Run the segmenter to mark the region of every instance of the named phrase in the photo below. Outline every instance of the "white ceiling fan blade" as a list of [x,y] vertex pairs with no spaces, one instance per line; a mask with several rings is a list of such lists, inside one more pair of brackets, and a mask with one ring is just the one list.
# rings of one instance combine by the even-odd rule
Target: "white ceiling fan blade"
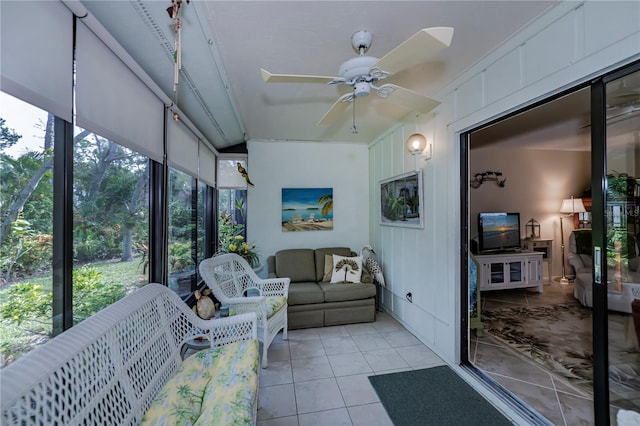
[[441,102],[427,97],[417,92],[392,84],[385,84],[379,88],[382,92],[387,91],[389,92],[386,97],[393,102],[417,112],[426,113],[432,110],[440,104]]
[[339,78],[338,77],[324,76],[299,75],[279,74],[273,74],[266,70],[261,68],[261,73],[263,78],[265,82],[272,83],[322,83],[326,84],[330,83]]
[[351,93],[347,93],[339,98],[338,99],[327,112],[318,123],[318,125],[330,124],[340,117],[349,106],[353,100],[355,94]]
[[379,60],[372,68],[376,67],[382,70],[392,74],[409,67],[425,61],[431,56],[441,50],[447,47],[451,44],[454,29],[450,27],[435,27],[421,30],[402,43]]

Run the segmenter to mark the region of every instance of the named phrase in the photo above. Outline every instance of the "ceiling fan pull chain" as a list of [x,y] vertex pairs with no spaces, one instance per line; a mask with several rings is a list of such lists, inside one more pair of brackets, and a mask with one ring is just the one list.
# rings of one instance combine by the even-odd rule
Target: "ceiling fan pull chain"
[[356,111],[355,113],[356,101],[356,97],[354,93],[353,102],[353,109],[352,107],[353,114],[352,129],[352,134],[358,134],[358,131],[356,126],[355,119]]

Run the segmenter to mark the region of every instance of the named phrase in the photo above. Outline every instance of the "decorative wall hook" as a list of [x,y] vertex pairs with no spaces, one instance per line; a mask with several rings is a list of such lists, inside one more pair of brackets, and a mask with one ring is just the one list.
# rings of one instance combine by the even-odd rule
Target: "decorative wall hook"
[[470,186],[475,189],[479,188],[484,182],[489,181],[494,181],[498,187],[505,187],[506,177],[503,176],[502,172],[486,171],[484,172],[479,172],[475,174],[473,179],[470,182]]

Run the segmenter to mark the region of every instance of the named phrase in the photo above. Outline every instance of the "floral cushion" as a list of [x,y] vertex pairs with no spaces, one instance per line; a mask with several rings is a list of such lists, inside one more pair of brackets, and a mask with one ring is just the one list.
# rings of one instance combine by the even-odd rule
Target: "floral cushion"
[[270,296],[265,299],[267,318],[271,318],[275,313],[287,303],[287,298],[284,296]]
[[163,387],[142,420],[141,425],[159,425],[252,424],[258,386],[259,342],[256,340],[235,342],[222,347],[200,351],[186,359],[175,374]]

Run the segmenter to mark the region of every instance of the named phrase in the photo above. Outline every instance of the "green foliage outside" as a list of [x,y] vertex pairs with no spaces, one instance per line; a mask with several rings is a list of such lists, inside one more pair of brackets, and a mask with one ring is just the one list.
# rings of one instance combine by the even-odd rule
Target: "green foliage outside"
[[[633,233],[628,231],[626,220],[617,225],[614,224],[612,211],[608,211],[607,226],[607,257],[608,265],[612,267],[616,267],[620,266],[623,270],[628,270],[629,264],[629,259],[636,257],[635,249],[636,239]],[[624,201],[628,199],[629,195],[629,188],[636,184],[628,179],[628,175],[622,174],[618,176],[611,175],[607,176],[607,189],[606,194],[608,202]],[[623,203],[620,208],[625,208]],[[625,214],[627,212],[620,212]]]
[[247,243],[243,235],[244,225],[240,224],[234,222],[230,214],[224,210],[219,213],[219,226],[218,237],[219,241],[217,253],[235,253],[241,256],[248,262],[250,266],[255,267],[259,265],[259,255],[257,251],[255,243],[251,244]]
[[0,247],[0,269],[4,278],[7,282],[11,280],[18,275],[33,273],[37,271],[44,270],[50,267],[51,259],[52,236],[45,234],[37,234],[34,230],[29,221],[24,219],[21,213],[17,220],[12,223],[4,243]]
[[7,127],[5,119],[0,117],[0,149],[5,149],[10,147],[16,144],[22,136],[22,135],[16,133],[14,129],[11,129]]
[[620,176],[607,176],[607,200],[625,200],[628,196],[628,189],[629,185],[628,178],[625,174]]
[[[148,159],[109,140],[86,131],[78,130],[74,138],[73,173],[73,262],[76,267],[73,272],[73,322],[78,323],[119,299],[133,288],[146,283],[145,259],[148,243]],[[30,149],[4,119],[0,118],[0,346],[2,366],[49,339],[52,333],[52,287],[54,194],[53,189],[53,116],[49,113],[46,126],[34,117],[34,129],[42,132],[45,148],[41,151]],[[28,150],[11,156],[6,149],[13,146]]]
[[[81,263],[120,258],[126,261],[148,244],[148,159],[109,140],[87,132],[80,132],[74,142],[73,218],[74,262]],[[15,158],[0,150],[0,220],[3,224],[0,234],[0,282],[8,284],[45,271],[51,268],[54,201],[53,189],[52,148],[47,148],[42,152],[28,151]],[[0,118],[0,147],[8,147],[17,144],[21,137],[7,127],[4,119]],[[52,143],[53,135],[45,133],[44,140]],[[34,176],[41,177],[34,182]]]
[[192,251],[192,232],[196,227],[197,221],[193,221],[192,192],[193,178],[186,174],[176,170],[171,170],[169,174],[169,186],[170,190],[169,205],[169,256],[168,258],[170,274],[178,274],[184,272],[193,271],[195,267],[195,260]]
[[[77,323],[119,299],[132,289],[147,282],[149,234],[149,159],[106,138],[82,129],[75,129],[73,147],[72,217],[73,227],[73,322]],[[0,116],[0,348],[3,365],[50,338],[52,331],[52,287],[54,199],[53,182],[53,147],[56,142],[54,116],[44,113],[34,118],[34,129],[42,135],[44,149],[32,149]],[[169,255],[169,273],[190,275],[204,250],[205,237],[204,208],[206,185],[198,182],[198,195],[194,194],[194,178],[171,168],[169,175]],[[193,253],[193,238],[199,251]]]
[[[37,345],[43,343],[51,337],[52,329],[52,276],[50,273],[36,278],[18,282],[0,291],[0,350],[2,354],[3,364],[11,362]],[[73,320],[76,324],[94,314],[123,297],[128,292],[144,284],[142,280],[139,262],[109,262],[84,266],[73,270]]]
[[169,245],[169,273],[176,273],[183,272],[193,267],[194,263],[191,252],[192,249],[191,244],[188,240],[187,242],[175,242]]

